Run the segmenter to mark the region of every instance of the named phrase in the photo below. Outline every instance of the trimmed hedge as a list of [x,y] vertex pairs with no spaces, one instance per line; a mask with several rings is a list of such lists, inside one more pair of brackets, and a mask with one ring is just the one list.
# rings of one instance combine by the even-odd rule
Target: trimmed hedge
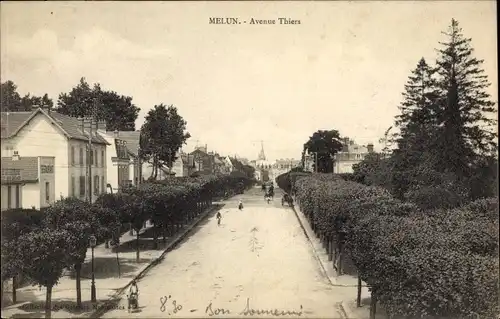
[[409,318],[453,317],[458,318],[477,316],[484,318],[495,318],[498,314],[498,212],[498,199],[483,199],[458,208],[433,210],[416,204],[402,202],[392,197],[388,191],[382,188],[364,185],[342,179],[332,174],[315,174],[297,181],[294,186],[297,190],[297,198],[301,209],[308,219],[313,229],[323,241],[330,254],[332,241],[336,243],[337,256],[348,255],[357,268],[360,278],[370,286],[372,298],[382,304],[390,316]]

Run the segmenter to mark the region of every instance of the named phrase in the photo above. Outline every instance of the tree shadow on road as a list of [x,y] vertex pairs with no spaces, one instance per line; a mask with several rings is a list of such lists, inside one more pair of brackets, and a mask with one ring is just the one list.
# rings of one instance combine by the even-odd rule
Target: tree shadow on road
[[173,247],[170,250],[170,251],[179,249],[184,244],[200,230],[210,222],[217,223],[217,222],[214,218],[218,211],[220,211],[224,206],[225,208],[225,204],[215,204],[213,210],[206,216],[194,227],[193,227],[183,239]]
[[[124,278],[133,277],[138,268],[142,266],[141,264],[150,261],[150,259],[139,259],[139,263],[137,263],[135,258],[119,258],[119,267],[116,256],[110,256],[108,257],[94,257],[94,275],[96,279],[117,278]],[[82,265],[81,274],[81,279],[91,279],[92,273],[92,263],[90,261]],[[69,272],[68,276],[73,279],[75,278],[75,272],[73,268]]]

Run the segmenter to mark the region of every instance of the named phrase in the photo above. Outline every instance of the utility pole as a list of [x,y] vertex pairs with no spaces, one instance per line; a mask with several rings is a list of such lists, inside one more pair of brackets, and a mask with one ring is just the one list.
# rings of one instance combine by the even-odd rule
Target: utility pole
[[91,205],[92,201],[92,190],[93,192],[92,185],[92,166],[94,159],[92,145],[92,137],[93,127],[95,120],[95,114],[97,102],[95,98],[94,97],[93,103],[93,107],[91,116],[88,119],[89,128],[88,151],[87,161],[88,183],[88,201]]

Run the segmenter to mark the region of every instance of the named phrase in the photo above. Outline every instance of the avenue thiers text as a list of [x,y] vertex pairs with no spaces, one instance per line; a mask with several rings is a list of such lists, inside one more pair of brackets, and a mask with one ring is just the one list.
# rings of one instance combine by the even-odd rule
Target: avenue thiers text
[[224,25],[222,24],[233,25],[243,24],[258,25],[274,25],[278,24],[285,25],[296,25],[301,24],[302,21],[289,18],[265,19],[257,19],[253,18],[245,20],[241,20],[240,18],[228,17],[223,18],[211,17],[209,20],[209,24],[219,24]]

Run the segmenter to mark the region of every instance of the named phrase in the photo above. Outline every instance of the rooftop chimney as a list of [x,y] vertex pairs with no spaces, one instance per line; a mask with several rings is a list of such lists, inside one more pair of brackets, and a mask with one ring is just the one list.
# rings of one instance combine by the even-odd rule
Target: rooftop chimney
[[19,160],[20,158],[19,153],[18,155],[18,151],[14,151],[13,153],[12,160],[15,161]]

